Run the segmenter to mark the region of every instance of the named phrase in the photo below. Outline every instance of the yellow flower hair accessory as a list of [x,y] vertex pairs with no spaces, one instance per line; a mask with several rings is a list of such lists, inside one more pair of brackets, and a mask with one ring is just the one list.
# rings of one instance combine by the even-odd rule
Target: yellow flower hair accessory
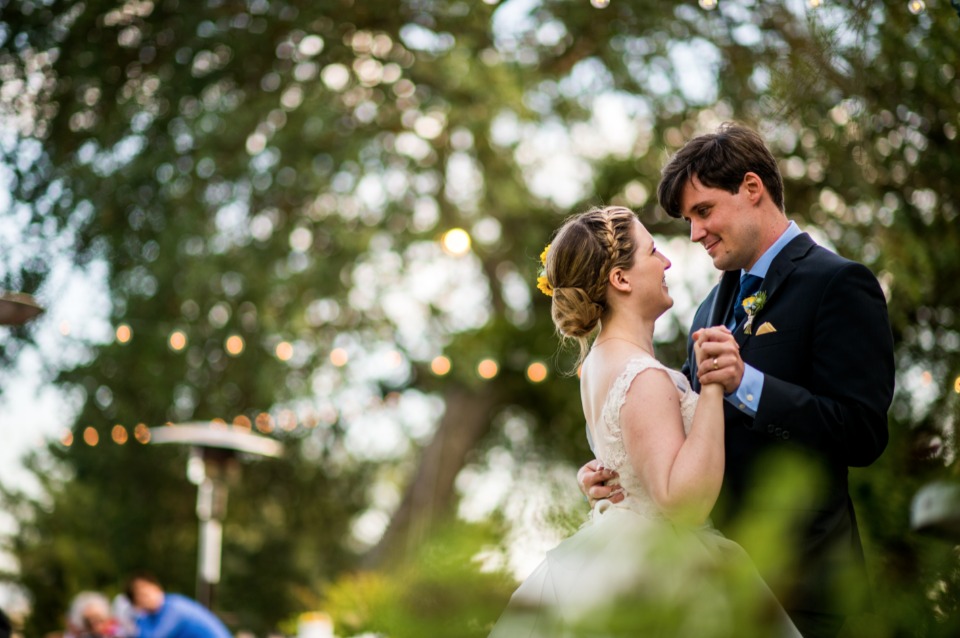
[[553,289],[546,276],[546,263],[547,257],[551,244],[547,244],[540,255],[541,268],[538,274],[537,281],[537,287],[544,295],[552,297],[553,295]]

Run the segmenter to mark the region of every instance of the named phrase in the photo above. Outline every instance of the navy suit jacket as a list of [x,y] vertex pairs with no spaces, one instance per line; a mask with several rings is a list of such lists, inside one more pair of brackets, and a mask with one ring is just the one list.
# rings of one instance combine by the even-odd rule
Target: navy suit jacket
[[[848,490],[848,466],[867,466],[879,457],[888,442],[887,411],[892,400],[894,381],[893,345],[885,298],[875,276],[865,267],[817,245],[805,232],[787,244],[772,262],[761,287],[768,297],[754,319],[752,335],[745,335],[741,324],[734,332],[743,360],[764,374],[764,384],[756,415],[752,418],[725,400],[726,462],[722,492],[712,516],[718,528],[758,558],[772,548],[751,547],[749,535],[739,534],[751,522],[790,520],[779,540],[791,566],[759,564],[762,574],[791,617],[806,612],[846,615],[857,611],[866,601],[849,597],[850,583],[866,586],[866,572],[856,518]],[[697,311],[691,330],[728,323],[739,284],[739,271],[726,272]],[[800,466],[815,470],[815,480],[798,490],[787,456],[800,460]],[[699,391],[692,339],[683,371]],[[769,322],[776,331],[758,335],[759,328]]]

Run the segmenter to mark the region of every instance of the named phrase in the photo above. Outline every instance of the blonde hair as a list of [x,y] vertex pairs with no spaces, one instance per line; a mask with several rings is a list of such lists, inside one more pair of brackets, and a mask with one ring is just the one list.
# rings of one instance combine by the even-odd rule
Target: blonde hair
[[557,331],[563,338],[578,342],[580,352],[577,366],[584,360],[589,348],[589,337],[596,329],[607,310],[606,297],[608,275],[615,268],[628,268],[632,266],[636,247],[633,234],[633,226],[637,218],[633,211],[618,205],[600,208],[594,208],[569,218],[556,233],[547,255],[545,274],[550,285],[553,289],[551,315]]

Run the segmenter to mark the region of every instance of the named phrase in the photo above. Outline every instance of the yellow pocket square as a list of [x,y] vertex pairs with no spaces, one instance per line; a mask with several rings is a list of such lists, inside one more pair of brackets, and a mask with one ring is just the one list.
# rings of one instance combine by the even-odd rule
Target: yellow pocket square
[[765,322],[758,328],[755,334],[758,336],[765,334],[777,332],[776,328],[769,322]]

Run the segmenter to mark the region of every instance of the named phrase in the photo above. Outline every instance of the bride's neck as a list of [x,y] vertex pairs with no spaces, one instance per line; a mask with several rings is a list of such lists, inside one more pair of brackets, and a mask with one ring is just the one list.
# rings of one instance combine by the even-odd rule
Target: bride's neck
[[654,322],[640,317],[626,317],[621,313],[615,313],[602,322],[601,329],[596,338],[595,343],[601,343],[606,340],[613,339],[630,342],[653,355],[653,342]]

